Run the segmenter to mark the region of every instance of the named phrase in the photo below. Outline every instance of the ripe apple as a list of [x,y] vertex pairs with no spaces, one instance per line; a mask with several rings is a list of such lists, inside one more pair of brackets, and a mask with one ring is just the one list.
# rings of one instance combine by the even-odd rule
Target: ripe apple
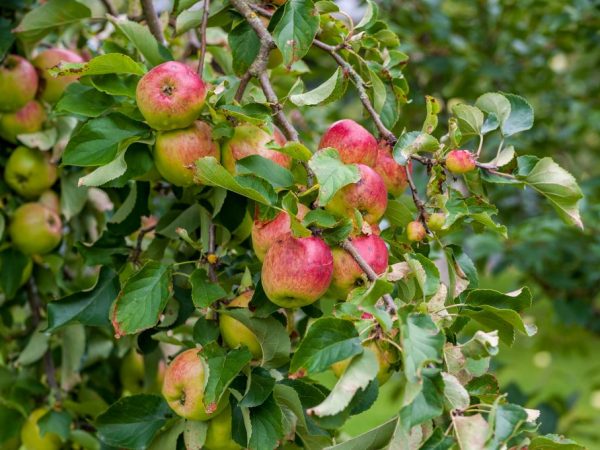
[[433,231],[438,231],[442,229],[445,223],[446,217],[445,213],[437,212],[432,214],[431,214],[427,220],[427,224],[430,230]]
[[166,369],[162,390],[162,394],[172,409],[181,417],[192,420],[205,421],[217,416],[228,404],[228,399],[224,396],[218,405],[213,404],[205,408],[203,401],[207,370],[206,362],[202,358],[199,349],[189,349],[176,356]]
[[13,152],[8,159],[6,164],[4,177],[7,184],[16,192],[23,197],[30,198],[36,197],[49,188],[54,184],[57,178],[57,171],[56,167],[50,160],[50,153],[22,146],[18,146]]
[[232,439],[232,415],[231,408],[228,404],[225,409],[220,414],[209,421],[205,442],[203,447],[207,450],[238,450],[243,448]]
[[333,257],[331,251],[322,239],[315,237],[297,238],[289,235],[275,241],[267,252],[262,268],[262,284],[267,297],[278,306],[289,308],[295,308],[308,305],[319,299],[327,290],[331,282],[333,271]]
[[[262,349],[256,336],[252,331],[240,322],[232,317],[222,314],[219,319],[219,324],[222,337],[227,346],[233,349],[245,345],[250,351],[255,359],[261,359],[263,355]],[[247,308],[250,301],[253,295],[254,290],[248,290],[243,293],[231,301],[227,307],[236,307]]]
[[373,169],[380,175],[384,182],[387,190],[394,197],[401,195],[405,190],[408,185],[407,178],[407,168],[412,171],[412,167],[410,164],[406,167],[402,166],[395,161],[392,155],[392,151],[388,143],[381,142],[378,148],[377,159]]
[[13,113],[5,113],[0,116],[0,137],[12,143],[17,143],[17,136],[21,134],[32,133],[42,130],[42,126],[46,119],[46,113],[43,107],[39,102],[32,100],[25,105],[24,107]]
[[60,214],[60,199],[57,193],[51,190],[46,190],[39,196],[38,202],[42,204],[57,214]]
[[243,124],[236,127],[233,136],[223,145],[222,158],[222,164],[230,173],[235,174],[236,170],[235,165],[237,161],[251,155],[259,155],[272,161],[285,168],[290,168],[292,163],[292,158],[285,154],[268,148],[267,144],[272,141],[281,146],[285,145],[286,140],[282,133],[276,128],[273,135],[257,126],[250,124]]
[[421,241],[425,238],[427,233],[425,228],[420,221],[412,221],[407,224],[406,230],[407,236],[410,241],[416,242]]
[[451,172],[455,174],[463,174],[475,170],[476,166],[476,162],[475,157],[470,151],[466,150],[452,150],[447,154],[445,162],[447,169]]
[[79,54],[69,50],[57,48],[51,48],[43,51],[34,58],[33,64],[38,70],[40,78],[40,94],[39,98],[51,104],[56,103],[62,95],[68,85],[78,80],[78,75],[54,77],[47,71],[62,62],[75,63],[85,62]]
[[[252,242],[253,248],[259,260],[263,261],[266,254],[270,246],[279,238],[291,234],[291,222],[289,213],[282,211],[273,219],[269,221],[263,221],[256,219],[253,224],[252,231]],[[296,216],[301,220],[311,210],[303,204],[298,204],[298,211]]]
[[23,57],[15,55],[8,55],[0,65],[0,111],[5,112],[13,112],[19,110],[35,97],[38,87],[38,75],[33,65]]
[[[345,299],[351,290],[361,284],[364,280],[364,273],[351,255],[343,249],[338,247],[332,250],[333,258],[333,276],[329,291],[338,298]],[[382,274],[388,267],[388,250],[385,243],[382,238],[374,234],[367,236],[362,236],[352,239],[352,243],[358,252],[363,258],[373,269],[378,275]]]
[[325,207],[328,210],[338,215],[352,217],[356,208],[363,216],[365,221],[371,224],[378,222],[384,214],[387,207],[387,191],[384,183],[381,177],[370,167],[362,164],[357,164],[360,174],[360,180],[356,183],[350,184],[339,190]]
[[348,119],[343,119],[332,124],[323,135],[319,145],[319,149],[330,147],[337,149],[343,162],[347,164],[351,164],[358,163],[373,166],[376,162],[378,149],[378,145],[376,139],[371,133],[359,124],[352,120]]
[[136,91],[136,98],[137,106],[149,125],[153,128],[159,130],[170,130],[188,127],[197,119],[203,107],[207,93],[207,86],[197,73],[185,64],[180,62],[168,61],[155,67],[143,76],[138,83]]
[[190,127],[171,131],[161,131],[157,133],[154,151],[154,161],[157,169],[164,179],[177,186],[188,186],[194,184],[195,162],[200,158],[207,156],[212,156],[219,159],[220,157],[218,144],[213,140],[211,127],[207,123],[200,121],[195,121]]
[[13,245],[23,253],[28,255],[35,254],[44,254],[50,252],[60,243],[62,236],[62,225],[60,217],[53,211],[39,203],[26,203],[17,208],[10,223],[9,232]]
[[[131,350],[123,359],[121,365],[119,374],[123,390],[129,394],[137,394],[145,392],[145,364],[143,356],[135,350]],[[165,367],[164,361],[161,360],[159,363],[156,377],[148,387],[147,391],[154,392],[159,391],[164,379]]]
[[[363,344],[363,347],[367,348],[374,352],[377,358],[379,369],[377,375],[377,379],[380,387],[381,386],[386,383],[392,375],[391,365],[395,363],[399,358],[398,351],[391,344],[384,342],[378,342],[372,339]],[[332,364],[331,369],[338,378],[341,377],[350,363],[351,358],[349,358]]]
[[40,408],[31,412],[31,413],[26,420],[21,430],[21,441],[26,450],[59,450],[62,444],[60,437],[56,434],[51,432],[47,432],[42,436],[38,424],[38,420],[48,412],[48,409]]

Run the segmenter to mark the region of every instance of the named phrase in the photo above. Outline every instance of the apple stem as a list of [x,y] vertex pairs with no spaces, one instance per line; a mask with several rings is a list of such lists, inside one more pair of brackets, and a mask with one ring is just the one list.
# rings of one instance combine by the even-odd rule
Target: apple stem
[[141,4],[148,27],[151,32],[160,44],[165,45],[166,43],[161,27],[159,18],[153,4],[153,0],[141,0]]
[[210,4],[210,0],[204,0],[203,10],[203,14],[200,32],[201,38],[201,45],[199,59],[197,74],[202,78],[206,52],[206,32],[209,13]]

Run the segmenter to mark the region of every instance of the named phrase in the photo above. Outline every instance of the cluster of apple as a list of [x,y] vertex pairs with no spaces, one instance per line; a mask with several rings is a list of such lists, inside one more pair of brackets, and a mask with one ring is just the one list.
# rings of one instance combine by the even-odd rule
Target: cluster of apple
[[[10,223],[9,232],[13,245],[26,255],[43,254],[51,251],[60,243],[62,235],[62,225],[59,213],[58,196],[50,189],[57,179],[57,170],[49,153],[19,145],[11,153],[7,161],[4,172],[4,180],[9,187],[28,202],[16,209]],[[53,104],[60,98],[68,85],[76,80],[76,77],[53,78],[47,70],[62,61],[82,63],[83,59],[77,54],[65,49],[51,48],[39,53],[31,62],[18,55],[8,55],[0,65],[0,91],[2,98],[0,105],[0,137],[12,144],[16,144],[18,135],[40,131],[47,117],[44,103]]]

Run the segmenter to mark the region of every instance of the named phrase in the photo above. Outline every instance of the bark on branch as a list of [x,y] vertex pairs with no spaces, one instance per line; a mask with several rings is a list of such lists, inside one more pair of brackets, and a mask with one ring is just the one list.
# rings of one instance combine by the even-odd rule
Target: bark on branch
[[160,43],[164,45],[166,42],[163,33],[158,15],[155,9],[153,4],[153,0],[141,0],[141,4],[148,27],[153,35],[157,40]]

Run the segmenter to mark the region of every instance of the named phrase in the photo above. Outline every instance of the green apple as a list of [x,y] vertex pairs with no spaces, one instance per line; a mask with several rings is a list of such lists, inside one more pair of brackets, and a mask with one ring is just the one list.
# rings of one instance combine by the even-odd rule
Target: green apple
[[145,364],[144,357],[133,349],[123,358],[119,372],[122,387],[125,392],[129,394],[138,394],[146,391],[153,392],[159,391],[164,381],[165,366],[162,360],[159,363],[155,379],[145,390]]
[[[378,368],[377,379],[380,386],[387,382],[393,373],[391,366],[399,359],[398,351],[391,344],[384,342],[378,342],[372,339],[363,344],[364,347],[369,349],[375,353],[378,362],[379,370]],[[331,369],[338,378],[342,376],[351,361],[351,357],[346,359],[332,364]]]
[[9,232],[13,245],[23,253],[27,255],[38,254],[44,254],[50,252],[60,243],[62,236],[62,225],[60,217],[53,211],[39,203],[26,203],[19,207],[15,212],[10,222]]
[[38,420],[48,412],[48,409],[40,408],[33,411],[26,420],[21,430],[21,441],[26,450],[58,450],[61,446],[61,439],[57,434],[50,432],[46,432],[42,437],[38,424]]
[[[244,345],[249,349],[255,359],[261,359],[263,355],[261,346],[255,334],[248,328],[236,319],[225,314],[219,316],[219,324],[222,338],[229,348],[237,348]],[[253,295],[254,291],[248,290],[231,301],[227,307],[236,307],[247,308],[250,301]]]
[[446,217],[445,213],[437,212],[432,214],[431,214],[427,220],[427,224],[430,230],[433,231],[438,231],[442,229],[445,223]]
[[238,450],[243,448],[232,439],[232,414],[230,405],[227,405],[225,409],[217,416],[209,421],[204,447],[207,450]]
[[7,184],[16,192],[20,195],[26,198],[32,198],[37,197],[54,184],[57,178],[57,170],[55,165],[51,162],[49,153],[22,146],[19,146],[12,152],[6,164],[4,177]]
[[41,130],[46,118],[46,113],[43,107],[39,102],[32,100],[16,112],[6,113],[0,116],[0,137],[12,143],[17,143],[17,136],[21,134],[33,133]]

